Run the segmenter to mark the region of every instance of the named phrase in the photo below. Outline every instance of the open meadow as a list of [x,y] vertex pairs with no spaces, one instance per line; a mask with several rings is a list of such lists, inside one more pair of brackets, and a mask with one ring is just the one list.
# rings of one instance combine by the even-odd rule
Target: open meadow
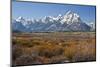
[[45,33],[41,32],[42,33],[13,33],[12,36],[12,55],[13,65],[27,65],[34,64],[32,65],[41,64],[45,64],[58,63],[62,63],[77,62],[94,61],[96,60],[96,43],[95,32],[49,32]]

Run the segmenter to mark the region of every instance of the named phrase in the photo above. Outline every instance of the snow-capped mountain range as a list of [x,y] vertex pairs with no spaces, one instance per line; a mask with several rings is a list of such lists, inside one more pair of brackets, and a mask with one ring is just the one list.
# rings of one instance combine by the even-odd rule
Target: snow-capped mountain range
[[92,28],[92,26],[87,24],[83,21],[82,21],[80,16],[76,13],[71,11],[69,11],[64,15],[63,16],[60,14],[56,17],[50,16],[46,16],[40,19],[33,19],[35,20],[31,19],[26,19],[22,17],[18,17],[17,19],[12,19],[12,27],[13,31],[29,32],[46,32],[61,31],[88,31],[95,30],[93,26]]

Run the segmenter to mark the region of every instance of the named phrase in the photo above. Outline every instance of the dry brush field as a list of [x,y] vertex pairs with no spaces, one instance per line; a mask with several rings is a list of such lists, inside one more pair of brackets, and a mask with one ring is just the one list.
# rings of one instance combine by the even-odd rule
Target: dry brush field
[[12,42],[12,57],[13,57],[12,59],[13,65],[21,65],[42,64],[59,63],[76,62],[93,61],[97,60],[96,59],[96,47],[95,32],[53,32],[49,33],[13,33]]

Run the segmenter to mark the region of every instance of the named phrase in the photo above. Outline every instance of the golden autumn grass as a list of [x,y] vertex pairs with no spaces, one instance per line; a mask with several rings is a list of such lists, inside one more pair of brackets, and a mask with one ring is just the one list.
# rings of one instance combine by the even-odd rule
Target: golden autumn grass
[[95,32],[53,32],[49,33],[13,33],[12,42],[12,54],[13,65],[20,65],[37,64],[41,64],[58,63],[75,62],[84,61],[95,61],[96,59],[96,47],[95,36]]

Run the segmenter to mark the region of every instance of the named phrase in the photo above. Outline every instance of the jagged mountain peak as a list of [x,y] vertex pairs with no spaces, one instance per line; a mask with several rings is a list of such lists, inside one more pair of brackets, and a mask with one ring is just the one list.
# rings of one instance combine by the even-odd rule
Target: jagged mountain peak
[[25,19],[21,16],[20,16],[15,20],[19,22],[21,21],[24,21]]
[[80,16],[75,12],[71,10],[70,10],[68,11],[67,11],[65,15],[76,15],[78,17]]
[[78,22],[78,23],[82,22],[80,16],[76,13],[72,11],[68,11],[63,17],[62,22],[65,23],[70,24]]

